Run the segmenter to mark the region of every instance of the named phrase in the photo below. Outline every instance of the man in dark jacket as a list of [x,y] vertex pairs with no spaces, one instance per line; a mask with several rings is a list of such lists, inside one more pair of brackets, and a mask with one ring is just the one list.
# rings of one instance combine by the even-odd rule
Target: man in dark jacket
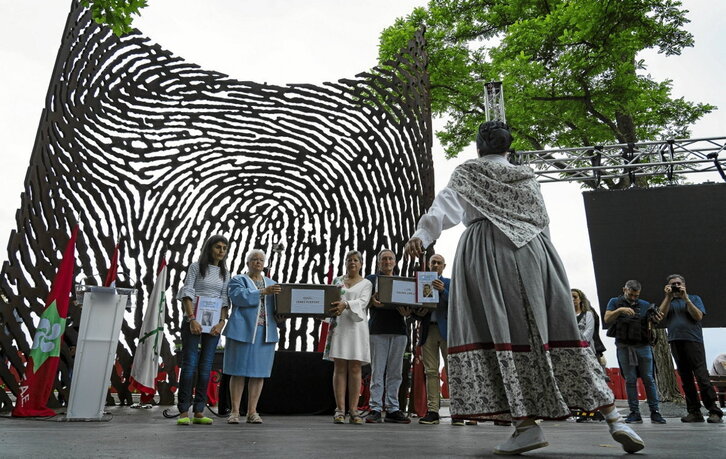
[[427,414],[418,420],[420,424],[439,424],[440,392],[440,379],[439,375],[440,359],[440,354],[444,361],[444,371],[446,370],[447,350],[447,334],[448,302],[450,279],[441,276],[446,265],[444,257],[438,253],[429,258],[429,270],[437,272],[439,277],[432,282],[432,287],[439,291],[439,301],[435,310],[421,308],[415,312],[421,321],[420,338],[418,345],[422,347],[422,357],[426,378],[427,408]]

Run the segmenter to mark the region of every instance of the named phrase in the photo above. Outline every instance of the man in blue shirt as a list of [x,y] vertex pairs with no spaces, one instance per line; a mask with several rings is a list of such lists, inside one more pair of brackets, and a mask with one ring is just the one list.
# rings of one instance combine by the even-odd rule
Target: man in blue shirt
[[722,423],[723,411],[718,407],[716,394],[710,382],[706,364],[701,321],[706,312],[700,296],[687,294],[685,278],[678,274],[673,274],[667,277],[667,283],[664,288],[665,296],[660,306],[660,311],[666,321],[669,343],[682,383],[685,395],[688,414],[681,418],[681,422],[704,422],[698,395],[693,378],[697,380],[703,404],[709,411],[708,423]]
[[609,301],[604,317],[604,321],[610,328],[616,327],[615,342],[617,349],[617,356],[621,370],[626,381],[626,389],[630,413],[625,420],[626,423],[643,423],[639,408],[637,381],[639,373],[646,391],[647,400],[651,413],[651,423],[666,424],[665,420],[659,412],[659,406],[658,393],[654,376],[654,359],[652,345],[648,331],[652,329],[652,321],[661,319],[658,312],[651,309],[650,304],[643,300],[639,299],[641,284],[636,280],[628,280],[623,288],[623,295]]

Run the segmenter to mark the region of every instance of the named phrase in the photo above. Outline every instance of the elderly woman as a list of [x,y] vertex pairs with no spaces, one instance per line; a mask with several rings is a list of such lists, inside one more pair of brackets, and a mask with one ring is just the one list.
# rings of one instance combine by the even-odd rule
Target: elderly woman
[[245,274],[236,276],[230,281],[228,293],[232,306],[229,322],[223,334],[226,338],[226,342],[223,366],[224,373],[230,375],[230,393],[232,409],[227,421],[231,424],[238,424],[240,420],[239,407],[246,377],[248,379],[248,397],[246,423],[261,424],[262,420],[257,411],[257,405],[262,389],[264,381],[271,374],[276,345],[279,339],[276,320],[274,316],[274,296],[282,290],[273,280],[262,275],[266,260],[264,251],[256,249],[250,251],[246,258],[247,270]]
[[[211,237],[204,243],[199,260],[191,264],[188,270],[184,285],[179,291],[177,297],[181,301],[185,319],[181,329],[183,359],[180,377],[178,400],[179,417],[177,421],[177,425],[201,424],[208,425],[213,423],[212,419],[203,415],[206,403],[207,387],[214,356],[221,331],[224,327],[229,303],[227,289],[230,278],[225,262],[228,251],[228,241],[224,236],[216,235]],[[194,311],[194,302],[197,297],[222,298],[222,310],[220,322],[212,327],[210,333],[202,333],[202,326]],[[188,414],[192,399],[194,373],[198,373],[193,404],[194,418],[190,421]]]
[[417,231],[405,246],[408,254],[417,258],[444,230],[463,222],[467,227],[460,239],[453,268],[450,295],[448,331],[448,369],[452,416],[459,418],[512,420],[515,426],[514,435],[494,449],[495,454],[518,454],[548,445],[543,432],[535,420],[564,418],[570,416],[570,407],[591,411],[600,409],[607,419],[612,437],[629,453],[644,448],[643,440],[622,420],[614,406],[614,398],[592,351],[582,342],[572,309],[565,270],[549,238],[547,213],[534,172],[529,167],[510,165],[505,156],[513,140],[506,123],[492,121],[481,124],[477,136],[478,158],[463,163],[454,170],[448,186],[437,195],[429,211],[420,219]]
[[346,393],[347,388],[350,414],[349,423],[354,424],[363,424],[364,422],[357,409],[361,384],[361,364],[370,362],[370,352],[369,333],[367,321],[367,308],[373,288],[372,283],[361,276],[362,256],[358,251],[349,251],[345,257],[346,274],[335,279],[334,283],[341,289],[341,301],[333,302],[330,310],[333,315],[327,338],[324,358],[334,362],[333,385],[336,403],[336,409],[333,420],[337,425],[345,422]]

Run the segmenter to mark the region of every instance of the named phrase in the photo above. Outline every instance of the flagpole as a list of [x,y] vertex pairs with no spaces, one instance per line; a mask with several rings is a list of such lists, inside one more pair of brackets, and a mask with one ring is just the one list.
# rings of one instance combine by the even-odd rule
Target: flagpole
[[39,324],[35,331],[32,347],[26,365],[23,378],[20,384],[15,405],[12,411],[12,416],[17,417],[42,416],[54,416],[56,412],[46,406],[55,381],[60,357],[61,342],[65,329],[69,303],[75,268],[75,247],[78,234],[78,223],[73,228],[71,236],[66,245],[60,265],[53,281],[46,302],[46,306],[41,315]]

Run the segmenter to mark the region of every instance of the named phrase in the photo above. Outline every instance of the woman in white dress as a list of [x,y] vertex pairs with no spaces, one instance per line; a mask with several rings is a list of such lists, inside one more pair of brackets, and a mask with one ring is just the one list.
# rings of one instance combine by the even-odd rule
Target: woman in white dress
[[333,423],[340,424],[345,422],[346,388],[347,390],[351,424],[363,424],[364,422],[357,409],[361,383],[361,364],[370,362],[370,354],[369,333],[367,321],[367,308],[372,292],[372,284],[361,276],[362,256],[358,251],[350,251],[345,256],[346,274],[335,279],[334,283],[341,289],[341,301],[333,302],[330,310],[333,315],[328,334],[323,358],[334,361],[333,387],[336,401],[336,409]]

